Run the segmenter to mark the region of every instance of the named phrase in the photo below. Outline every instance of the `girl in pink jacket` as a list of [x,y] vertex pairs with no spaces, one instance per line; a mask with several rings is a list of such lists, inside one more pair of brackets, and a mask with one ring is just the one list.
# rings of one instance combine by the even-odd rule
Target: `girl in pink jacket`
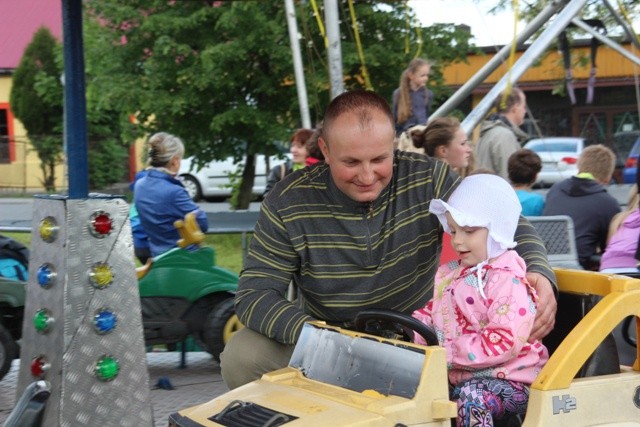
[[[438,199],[431,202],[429,210],[438,217],[445,231],[451,235],[452,245],[459,258],[441,266],[436,274],[433,299],[423,308],[415,311],[412,316],[435,328],[441,346],[446,347],[450,382],[453,387],[451,398],[458,402],[458,426],[492,426],[494,420],[513,414],[525,414],[530,386],[548,359],[548,351],[540,341],[528,342],[536,311],[536,294],[525,278],[526,271],[523,259],[512,249],[515,245],[514,236],[521,212],[521,206],[513,189],[503,178],[495,175],[480,174],[466,177],[446,202]],[[424,344],[424,340],[416,334],[415,341]]]

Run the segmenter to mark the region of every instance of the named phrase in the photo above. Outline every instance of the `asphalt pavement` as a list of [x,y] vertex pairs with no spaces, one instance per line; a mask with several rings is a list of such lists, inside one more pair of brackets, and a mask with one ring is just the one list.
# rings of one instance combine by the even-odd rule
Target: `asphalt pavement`
[[[153,415],[154,426],[159,427],[167,426],[169,415],[174,412],[206,402],[224,393],[228,390],[221,377],[219,364],[206,352],[186,352],[186,367],[181,366],[181,352],[149,352],[147,356],[147,366],[149,375],[150,399]],[[19,373],[19,361],[17,358],[12,364],[11,370],[0,382],[0,426],[4,423],[9,416],[17,400],[16,391]],[[104,424],[113,426],[118,424],[114,419],[112,424]]]

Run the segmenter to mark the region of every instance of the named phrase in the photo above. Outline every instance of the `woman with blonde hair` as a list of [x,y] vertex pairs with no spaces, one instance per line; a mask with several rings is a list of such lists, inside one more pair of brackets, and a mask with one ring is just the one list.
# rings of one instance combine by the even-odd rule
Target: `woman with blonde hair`
[[640,211],[639,207],[640,197],[638,193],[638,187],[635,183],[630,191],[627,209],[615,215],[610,222],[606,248],[601,257],[599,270],[602,272],[611,273],[638,272],[638,261],[635,256],[640,236]]
[[134,188],[134,202],[138,211],[140,222],[149,239],[151,255],[155,257],[177,246],[177,242],[180,237],[174,225],[175,220],[184,219],[186,214],[193,212],[202,231],[206,232],[208,225],[206,213],[193,202],[182,183],[177,176],[184,153],[184,145],[181,139],[173,135],[164,132],[160,132],[151,136],[147,143],[148,162],[149,166],[145,176],[136,181]]
[[396,127],[396,135],[399,136],[410,128],[416,125],[426,125],[429,114],[429,110],[433,99],[433,93],[425,87],[429,77],[431,65],[427,60],[420,58],[416,58],[411,61],[408,66],[403,72],[400,79],[399,87],[393,93],[392,109]]

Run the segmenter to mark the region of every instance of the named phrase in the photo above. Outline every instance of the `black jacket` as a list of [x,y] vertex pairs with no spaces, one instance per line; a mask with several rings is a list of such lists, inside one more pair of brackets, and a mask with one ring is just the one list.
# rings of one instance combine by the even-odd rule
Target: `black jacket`
[[274,187],[276,183],[280,181],[285,176],[289,174],[293,171],[293,165],[292,161],[288,159],[285,163],[279,164],[272,168],[269,173],[263,197],[265,197],[270,190]]
[[577,250],[580,263],[585,269],[589,269],[589,258],[604,251],[610,222],[613,216],[621,210],[616,199],[607,192],[606,188],[594,180],[586,178],[571,177],[552,186],[547,195],[543,215],[567,215],[571,217],[574,223]]

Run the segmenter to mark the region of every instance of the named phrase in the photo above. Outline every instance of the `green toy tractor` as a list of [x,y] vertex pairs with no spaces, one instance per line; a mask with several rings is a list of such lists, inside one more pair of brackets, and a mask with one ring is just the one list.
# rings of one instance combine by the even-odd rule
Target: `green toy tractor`
[[22,333],[22,325],[25,300],[25,282],[18,281],[0,277],[0,380],[5,376],[10,369],[12,361],[19,356],[19,347],[18,342]]

